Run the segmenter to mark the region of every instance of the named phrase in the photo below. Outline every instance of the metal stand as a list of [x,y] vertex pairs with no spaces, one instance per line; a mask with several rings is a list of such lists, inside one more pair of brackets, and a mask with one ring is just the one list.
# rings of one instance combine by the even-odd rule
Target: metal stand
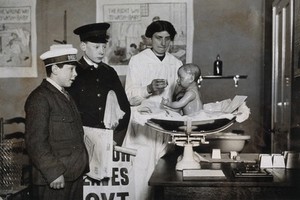
[[194,154],[193,147],[193,145],[191,144],[185,144],[184,147],[184,152],[182,156],[179,156],[177,162],[176,166],[176,170],[191,169],[201,169],[200,160],[201,159],[197,157],[197,154]]
[[184,151],[182,155],[178,157],[176,166],[176,170],[193,169],[201,169],[200,161],[208,162],[209,161],[198,154],[198,153],[193,151],[193,147],[199,146],[202,144],[208,144],[209,142],[205,140],[206,135],[213,134],[224,130],[231,126],[234,122],[234,120],[232,120],[227,124],[223,126],[217,128],[208,132],[202,131],[198,131],[196,132],[191,129],[195,126],[192,126],[192,122],[191,120],[187,120],[185,125],[181,127],[183,131],[183,132],[172,131],[168,131],[161,128],[159,125],[149,121],[146,124],[155,130],[172,136],[172,143],[176,144],[176,145],[184,147]]
[[[201,169],[200,160],[201,160],[201,156],[195,152],[193,150],[193,146],[199,146],[201,142],[205,143],[209,143],[208,142],[205,142],[205,140],[204,136],[200,137],[191,137],[192,128],[192,124],[190,120],[188,120],[187,123],[185,133],[187,137],[186,139],[186,143],[182,145],[184,146],[184,148],[183,155],[178,157],[176,166],[176,170],[191,169]],[[174,137],[173,139],[176,144],[176,140]],[[182,140],[182,138],[177,138],[180,140]],[[194,141],[193,143],[191,142]],[[204,159],[203,157],[202,160]]]

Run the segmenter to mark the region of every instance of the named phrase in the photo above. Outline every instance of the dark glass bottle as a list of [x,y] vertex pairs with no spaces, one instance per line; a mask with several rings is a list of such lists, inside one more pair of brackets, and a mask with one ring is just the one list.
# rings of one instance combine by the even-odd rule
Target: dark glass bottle
[[217,55],[216,60],[214,62],[214,68],[213,72],[215,76],[222,76],[222,60],[221,62],[220,57],[221,56]]

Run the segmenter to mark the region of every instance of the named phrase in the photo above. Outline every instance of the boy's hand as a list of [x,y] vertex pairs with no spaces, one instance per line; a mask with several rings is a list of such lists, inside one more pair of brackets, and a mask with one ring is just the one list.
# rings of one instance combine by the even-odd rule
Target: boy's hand
[[62,175],[60,176],[52,182],[50,184],[50,188],[57,189],[61,189],[65,187],[65,185],[64,176]]

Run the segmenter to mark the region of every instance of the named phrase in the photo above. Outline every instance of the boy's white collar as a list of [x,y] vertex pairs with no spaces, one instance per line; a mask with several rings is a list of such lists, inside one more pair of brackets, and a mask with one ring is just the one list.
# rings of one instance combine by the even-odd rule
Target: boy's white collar
[[98,64],[93,62],[85,56],[83,56],[84,60],[86,61],[88,65],[92,66],[92,65],[96,68],[98,68]]
[[54,80],[48,77],[45,79],[56,88],[60,91],[62,91],[62,87],[55,82]]

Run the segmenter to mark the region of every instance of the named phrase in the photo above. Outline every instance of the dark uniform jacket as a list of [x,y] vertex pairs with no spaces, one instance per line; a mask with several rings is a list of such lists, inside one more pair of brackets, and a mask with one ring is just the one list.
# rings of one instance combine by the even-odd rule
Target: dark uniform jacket
[[83,139],[83,129],[79,113],[76,107],[75,103],[72,99],[68,100],[60,91],[47,81],[45,79],[28,97],[25,104],[26,119],[25,138],[27,151],[33,163],[33,183],[39,185],[49,184],[61,175],[63,174],[66,181],[72,181],[83,175],[83,173],[88,171],[88,156]]
[[106,104],[107,95],[110,90],[113,90],[116,94],[120,108],[126,113],[120,121],[119,119],[119,124],[115,130],[120,131],[126,129],[128,125],[130,117],[130,105],[127,98],[125,91],[115,70],[111,67],[106,64],[101,62],[97,69],[92,66],[88,65],[83,56],[79,61],[80,65],[76,69],[78,74],[73,84],[68,90],[74,99],[80,112],[82,120],[83,125],[86,126],[98,128],[105,128],[103,121]]

